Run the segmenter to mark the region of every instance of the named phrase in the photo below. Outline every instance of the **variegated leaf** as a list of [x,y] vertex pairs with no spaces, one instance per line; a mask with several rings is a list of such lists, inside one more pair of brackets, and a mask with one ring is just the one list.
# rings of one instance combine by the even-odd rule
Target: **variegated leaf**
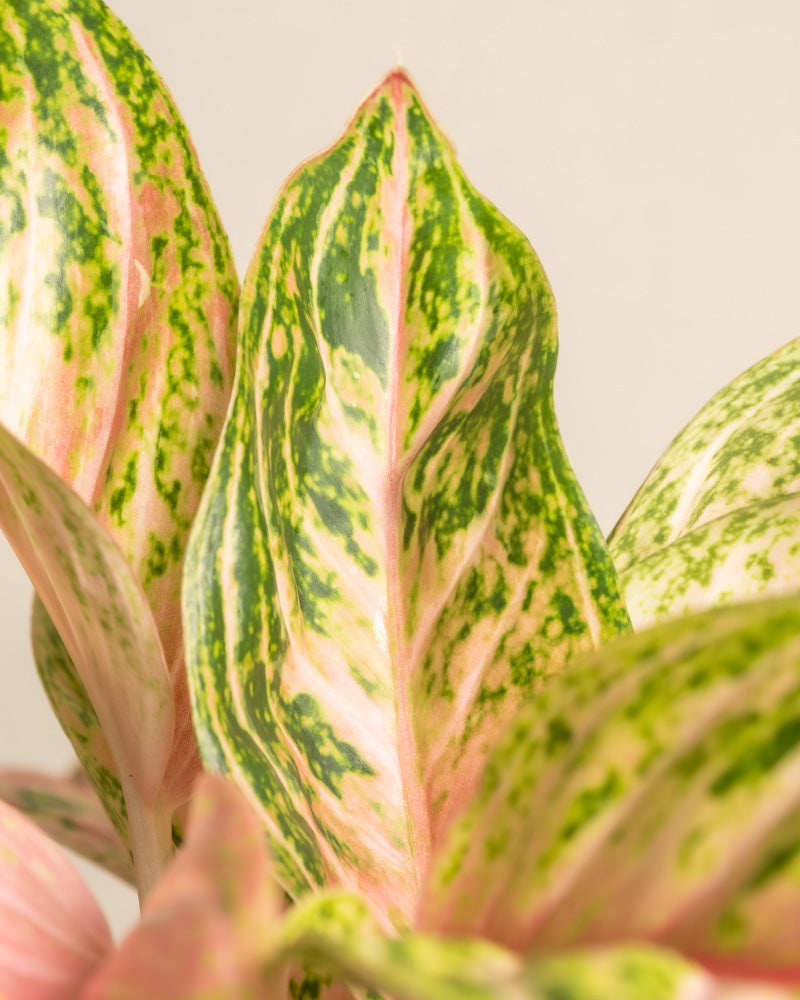
[[800,601],[788,598],[720,609],[672,621],[604,647],[552,682],[535,704],[525,706],[503,735],[489,761],[480,790],[437,853],[421,906],[421,926],[456,933],[483,934],[512,946],[537,950],[642,939],[672,946],[717,973],[800,983],[796,929],[800,924],[800,838]]
[[574,654],[628,628],[608,553],[565,457],[553,413],[552,384],[557,348],[554,301],[545,276],[527,240],[471,187],[407,77],[397,70],[365,102],[338,143],[295,173],[280,195],[245,283],[234,400],[187,558],[185,614],[196,725],[207,765],[228,772],[260,802],[283,883],[294,893],[323,884],[358,886],[391,923],[406,924],[432,847],[469,797],[497,732],[511,712]]
[[800,497],[799,493],[754,503],[731,511],[686,532],[669,544],[634,563],[620,575],[629,612],[635,628],[640,629],[661,619],[708,608],[715,605],[796,592],[800,587]]
[[169,820],[175,803],[165,791],[164,774],[173,751],[175,698],[158,633],[144,594],[127,561],[95,516],[60,478],[6,430],[0,426],[0,513],[7,536],[56,626],[85,687],[98,718],[123,789],[131,842],[140,890],[148,888],[170,850]]
[[0,996],[9,1000],[75,1000],[85,982],[111,949],[111,935],[107,924],[88,888],[64,854],[27,819],[5,803],[0,802]]
[[678,435],[656,465],[612,533],[609,544],[638,626],[687,608],[698,610],[717,603],[800,589],[797,548],[800,541],[797,518],[800,493],[800,340],[794,340],[763,360],[721,390]]
[[736,979],[715,979],[667,951],[639,946],[589,949],[581,951],[560,953],[541,959],[529,961],[523,978],[528,996],[549,1000],[796,1000],[800,995],[800,986],[779,987],[762,981]]
[[171,868],[144,905],[142,921],[96,973],[80,1000],[201,1000],[287,1000],[304,996],[338,1000],[355,997],[403,996],[413,1000],[583,1000],[761,1000],[786,1000],[791,995],[753,982],[740,992],[732,985],[715,982],[670,952],[639,948],[567,954],[528,961],[486,941],[445,939],[421,934],[385,936],[365,902],[352,894],[332,893],[309,897],[284,914],[258,817],[238,791],[218,777],[204,777],[192,807],[185,844]]
[[35,595],[31,620],[32,646],[37,667],[44,689],[64,731],[69,738],[84,771],[99,794],[107,814],[122,843],[129,849],[128,822],[123,792],[118,775],[117,764],[85,687],[65,646],[39,597]]
[[185,798],[199,767],[192,731],[182,652],[180,585],[185,540],[205,481],[230,392],[238,286],[230,251],[183,123],[161,79],[125,28],[100,0],[8,0],[0,6],[0,322],[0,421],[73,487],[104,523],[133,567],[152,610],[176,690],[176,750],[166,774],[173,798]]
[[33,772],[0,769],[0,798],[28,816],[44,833],[62,846],[97,864],[128,882],[136,884],[130,855],[110,821],[100,800],[84,774],[61,777],[54,777]]

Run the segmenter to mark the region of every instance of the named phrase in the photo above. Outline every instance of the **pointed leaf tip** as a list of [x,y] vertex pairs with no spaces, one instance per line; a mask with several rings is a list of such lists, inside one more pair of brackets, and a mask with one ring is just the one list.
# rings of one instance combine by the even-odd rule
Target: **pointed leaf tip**
[[388,923],[408,923],[430,851],[471,794],[496,734],[517,706],[576,653],[628,627],[610,558],[564,453],[553,411],[552,385],[557,349],[555,305],[545,274],[527,239],[471,186],[403,70],[393,70],[361,107],[338,142],[293,174],[279,197],[245,281],[240,324],[239,365],[234,399],[187,557],[184,597],[195,718],[207,766],[229,772],[259,797],[281,877],[293,893],[321,884],[355,886],[365,892]]

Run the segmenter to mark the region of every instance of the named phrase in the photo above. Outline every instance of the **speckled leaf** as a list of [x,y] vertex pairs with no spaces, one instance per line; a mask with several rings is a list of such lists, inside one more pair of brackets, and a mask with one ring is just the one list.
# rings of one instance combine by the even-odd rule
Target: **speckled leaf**
[[34,824],[5,803],[0,802],[0,996],[9,1000],[75,1000],[84,982],[111,949],[111,935],[107,924],[88,888],[60,849],[39,831]]
[[784,1000],[789,994],[750,983],[751,993],[730,992],[672,953],[644,947],[568,954],[528,962],[487,941],[446,939],[424,934],[385,935],[364,901],[353,894],[331,893],[309,897],[284,913],[258,816],[241,793],[220,777],[203,777],[192,808],[185,845],[144,906],[142,921],[94,977],[81,1000],[229,1000],[284,1000],[305,996],[329,1000],[399,996],[414,1000],[565,1000],[711,1000]]
[[96,712],[123,789],[133,851],[140,887],[157,873],[148,867],[151,862],[159,863],[170,851],[169,821],[174,804],[163,777],[173,751],[174,701],[172,685],[158,633],[144,594],[127,561],[95,516],[61,479],[6,430],[0,426],[0,522],[61,636]]
[[75,489],[115,538],[145,590],[176,687],[176,753],[168,769],[169,782],[185,796],[199,766],[192,733],[182,654],[180,584],[185,540],[199,500],[230,393],[238,286],[231,254],[185,128],[164,85],[129,33],[100,0],[6,0],[0,7],[0,421]]
[[406,933],[394,938],[381,933],[364,903],[352,896],[329,894],[294,907],[281,929],[282,946],[278,956],[294,955],[317,967],[321,981],[334,982],[348,981],[359,996],[401,996],[410,1000],[625,1000],[786,1000],[800,995],[800,990],[779,989],[763,982],[716,979],[671,951],[651,947],[635,946],[565,951],[556,955],[523,958],[485,940],[471,938],[453,939],[427,934]]
[[668,951],[640,946],[629,946],[560,953],[553,956],[528,962],[523,980],[532,997],[540,997],[544,1000],[796,1000],[800,995],[800,987],[781,987],[761,981],[735,979],[717,979],[690,965]]
[[130,855],[111,823],[100,800],[84,774],[55,777],[34,772],[0,769],[0,798],[28,816],[47,835],[62,846],[108,870],[129,883],[136,884]]
[[731,511],[688,531],[671,543],[632,564],[620,576],[632,621],[637,630],[662,619],[723,604],[765,596],[794,593],[800,589],[800,493],[756,503]]
[[497,730],[522,701],[574,654],[628,627],[608,553],[565,457],[553,414],[552,383],[557,350],[554,300],[541,266],[526,239],[471,187],[407,77],[397,70],[367,99],[338,143],[295,173],[279,197],[245,282],[234,399],[187,559],[185,606],[193,705],[206,764],[230,773],[259,797],[283,882],[293,892],[324,884],[358,886],[394,924],[403,925],[414,910],[417,883],[431,849],[470,794]]
[[[800,338],[779,349],[721,390],[674,440],[646,480],[611,535],[610,546],[617,568],[624,577],[641,624],[680,608],[682,603],[697,610],[706,605],[800,587],[796,548],[800,534],[794,526],[800,490]],[[651,593],[646,582],[652,571]]]
[[675,620],[603,647],[552,682],[535,705],[525,706],[497,743],[476,797],[456,823],[434,862],[421,907],[421,925],[451,932],[482,934],[515,947],[542,949],[642,939],[672,946],[718,973],[800,982],[800,960],[795,929],[800,925],[800,840],[800,602],[784,598],[726,608]]
[[117,772],[117,765],[92,703],[64,644],[38,596],[34,596],[31,622],[32,647],[37,668],[49,701],[72,745],[84,771],[99,795],[109,819],[123,844],[129,848],[127,816],[122,788]]

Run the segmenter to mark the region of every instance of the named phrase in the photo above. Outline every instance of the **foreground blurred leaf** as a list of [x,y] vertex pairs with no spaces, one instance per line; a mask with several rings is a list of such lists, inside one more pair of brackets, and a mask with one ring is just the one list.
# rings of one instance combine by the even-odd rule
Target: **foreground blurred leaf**
[[218,777],[202,778],[192,810],[185,844],[171,868],[144,906],[143,919],[94,977],[81,1000],[230,1000],[288,1000],[302,995],[341,1000],[355,996],[401,996],[414,1000],[646,1000],[780,1000],[790,994],[753,984],[740,988],[716,982],[672,953],[639,947],[571,953],[528,961],[486,941],[444,939],[422,934],[384,935],[366,903],[350,893],[328,893],[302,901],[283,915],[281,896],[271,878],[271,867],[259,820],[240,792]]
[[193,704],[204,760],[259,796],[282,883],[295,894],[314,884],[358,886],[395,925],[408,922],[430,850],[470,795],[497,730],[544,679],[559,672],[571,655],[628,628],[609,557],[564,455],[551,405],[557,336],[553,298],[542,269],[525,238],[471,187],[408,79],[397,70],[367,99],[336,146],[299,169],[281,193],[245,283],[235,397],[187,559],[185,605]]
[[638,939],[667,944],[718,973],[800,983],[796,929],[800,924],[798,825],[800,821],[800,603],[795,598],[732,607],[677,620],[604,647],[551,683],[535,704],[524,707],[493,750],[479,791],[436,856],[423,900],[421,925],[454,933],[480,934],[517,948],[540,950]]
[[63,853],[28,820],[5,803],[0,802],[0,996],[13,1000],[74,1000],[84,982],[111,948],[111,935],[103,915],[80,877]]
[[194,796],[185,845],[145,903],[140,922],[93,979],[81,1000],[143,1000],[225,1000],[275,996],[267,990],[272,976],[262,975],[282,910],[282,895],[275,884],[261,825],[241,794],[219,777],[202,776]]
[[800,590],[800,338],[775,351],[720,391],[673,441],[646,480],[610,536],[610,547],[619,571],[634,624],[638,628],[665,617],[722,603]]
[[[238,288],[231,253],[184,126],[162,81],[126,29],[100,0],[6,0],[0,10],[0,422],[75,489],[113,536],[145,591],[175,688],[175,748],[165,773],[171,799],[184,800],[199,768],[185,683],[179,599],[184,544],[205,480],[230,392]],[[90,748],[74,743],[93,778],[103,770],[106,779],[96,786],[118,818],[118,790],[104,760],[92,761]],[[72,714],[79,699],[90,705],[75,670],[68,707],[55,700],[56,713]],[[53,628],[39,610],[38,637]],[[46,676],[48,663],[36,647],[40,669]]]

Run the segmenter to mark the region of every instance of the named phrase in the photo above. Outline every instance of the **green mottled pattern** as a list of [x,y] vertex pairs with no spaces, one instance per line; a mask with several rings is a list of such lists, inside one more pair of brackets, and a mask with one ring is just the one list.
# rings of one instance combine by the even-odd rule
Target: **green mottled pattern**
[[800,338],[774,352],[722,389],[674,440],[650,474],[610,536],[610,545],[617,568],[622,571],[692,530],[724,515],[758,502],[800,493]]
[[280,194],[245,282],[235,397],[186,563],[185,608],[196,726],[207,766],[229,772],[260,801],[283,882],[295,893],[323,884],[358,885],[390,923],[409,921],[428,854],[472,789],[499,726],[576,652],[629,627],[606,548],[565,457],[553,413],[552,385],[557,349],[554,299],[541,267],[524,236],[474,191],[405,75],[396,71],[370,96],[336,145],[297,171]]
[[116,833],[123,843],[128,846],[127,816],[122,788],[117,772],[117,765],[92,703],[58,632],[40,599],[35,596],[31,620],[31,638],[37,669],[49,701],[73,747],[80,763],[98,793]]
[[632,622],[637,630],[662,619],[722,604],[797,591],[800,586],[800,493],[756,503],[731,511],[688,531],[674,541],[629,566],[620,576]]
[[84,776],[57,778],[25,771],[0,770],[0,798],[32,819],[42,831],[58,843],[81,856],[92,861],[133,885],[135,879],[129,850],[124,846],[107,816],[101,801]]
[[[536,704],[525,706],[500,739],[488,763],[479,793],[458,821],[434,862],[422,907],[421,924],[455,933],[480,933],[515,947],[543,949],[633,939],[662,942],[723,971],[766,977],[798,975],[796,928],[800,919],[800,839],[800,603],[786,597],[681,618],[603,647],[554,681]],[[493,887],[479,903],[475,885]]]
[[73,486],[106,526],[130,562],[148,598],[175,682],[178,723],[175,755],[166,773],[175,801],[185,800],[199,764],[192,734],[182,651],[180,592],[183,552],[220,430],[231,387],[238,287],[231,253],[185,127],[161,79],[125,28],[100,0],[8,0],[0,6],[0,421]]
[[470,938],[454,939],[412,932],[389,938],[380,932],[363,901],[343,894],[328,894],[295,906],[282,922],[277,938],[279,944],[270,964],[290,959],[305,968],[326,970],[291,978],[288,997],[350,997],[342,983],[347,982],[354,994],[372,1000],[399,995],[410,1000],[659,1000],[789,1000],[799,992],[750,981],[717,980],[672,951],[639,945],[569,951],[547,956],[523,958],[485,940]]
[[528,962],[524,979],[527,997],[540,997],[544,1000],[794,1000],[800,995],[800,991],[745,979],[715,979],[669,951],[635,946],[604,948],[562,954]]
[[[108,776],[112,768],[121,783],[128,821],[136,820],[140,831],[143,817],[157,826],[164,851],[169,850],[169,816],[174,804],[164,792],[164,777],[173,749],[175,714],[173,689],[156,626],[142,590],[121,552],[96,518],[68,485],[4,428],[0,427],[0,504],[4,530],[56,628],[86,690],[104,738],[98,743],[98,770],[89,770],[89,777]],[[56,687],[61,684],[66,717],[75,722],[79,740],[84,733],[91,744],[96,722],[91,716],[78,719],[83,701],[70,690],[70,677],[62,671],[64,649],[46,642],[42,651],[52,662],[51,676]],[[116,780],[95,785],[109,802],[109,814],[119,822],[122,818]],[[136,831],[130,829],[132,853],[137,857]]]
[[487,940],[414,932],[386,933],[368,903],[359,895],[340,891],[309,894],[288,908],[274,881],[270,854],[258,816],[244,794],[219,776],[206,775],[199,781],[189,817],[185,844],[148,903],[145,921],[130,933],[81,994],[84,1000],[230,1000],[378,1000],[396,996],[416,1000],[705,1000],[788,1000],[790,993],[750,983],[719,982],[671,951],[639,945],[557,952],[547,956],[521,956]]

